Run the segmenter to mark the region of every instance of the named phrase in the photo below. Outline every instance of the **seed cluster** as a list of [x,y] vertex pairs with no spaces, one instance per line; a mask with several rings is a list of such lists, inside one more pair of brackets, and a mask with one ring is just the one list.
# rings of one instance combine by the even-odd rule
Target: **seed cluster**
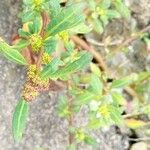
[[45,80],[41,79],[39,75],[37,70],[36,65],[30,65],[28,69],[27,76],[27,81],[24,87],[23,92],[22,94],[25,100],[29,102],[33,100],[38,96],[40,92],[45,91],[47,91],[49,88],[49,80]]

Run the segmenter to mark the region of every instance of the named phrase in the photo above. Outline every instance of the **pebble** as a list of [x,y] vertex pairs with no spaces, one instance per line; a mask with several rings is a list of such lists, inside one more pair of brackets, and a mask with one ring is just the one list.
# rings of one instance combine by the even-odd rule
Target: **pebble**
[[148,150],[148,147],[146,143],[144,142],[139,142],[134,144],[133,144],[130,150]]

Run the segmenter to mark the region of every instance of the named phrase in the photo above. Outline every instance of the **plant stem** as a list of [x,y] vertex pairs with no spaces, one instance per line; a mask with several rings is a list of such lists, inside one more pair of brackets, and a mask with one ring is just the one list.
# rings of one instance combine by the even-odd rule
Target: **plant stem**
[[83,40],[77,36],[72,36],[71,39],[78,45],[82,47],[80,48],[84,48],[82,49],[87,50],[92,53],[92,54],[95,58],[99,64],[102,71],[108,72],[107,66],[106,65],[103,59],[103,58],[93,47],[89,45]]
[[[40,35],[41,35],[42,39],[44,37],[45,33],[45,29],[48,23],[49,22],[48,17],[45,12],[43,12],[41,13],[42,19],[42,23],[43,23]],[[41,49],[38,56],[36,64],[38,70],[40,70],[41,66],[42,58],[43,52],[44,54],[44,50],[42,47]]]
[[[69,125],[69,129],[71,126],[72,128],[74,124],[73,121],[74,116],[73,109],[73,98],[68,94],[67,93],[68,97],[68,101],[69,111],[70,112],[68,120]],[[74,134],[70,132],[69,133],[69,145],[73,144],[74,142]],[[69,86],[70,88],[71,84],[69,80],[67,83],[68,92],[69,90]]]
[[150,141],[150,138],[149,137],[146,137],[142,138],[135,138],[137,139],[132,138],[128,138],[129,141],[136,141],[134,142],[143,141]]
[[134,41],[141,37],[141,35],[142,35],[150,30],[150,25],[147,26],[141,30],[135,33],[129,37],[128,37],[120,43],[120,45],[116,48],[116,52],[117,51],[124,48],[125,47],[129,46],[129,44],[130,44]]
[[140,31],[136,33],[133,34],[135,35],[131,35],[125,39],[120,39],[116,41],[113,41],[109,43],[106,45],[105,42],[102,42],[96,41],[91,38],[87,39],[88,42],[94,45],[102,47],[114,46],[121,45],[119,46],[118,46],[117,50],[121,49],[122,47],[127,46],[135,40],[137,40],[141,35],[150,30],[150,25],[147,26]]
[[[80,37],[76,36],[72,36],[71,38],[74,42],[76,44],[81,47],[81,48],[90,52],[94,57],[99,64],[101,71],[105,72],[108,76],[109,78],[109,75],[113,74],[111,73],[112,71],[108,69],[108,67],[104,60],[102,55],[98,52],[90,45],[82,39]],[[128,87],[124,89],[126,90],[125,91],[134,98],[134,97],[138,99],[141,99],[133,88],[129,87]],[[141,32],[143,32],[147,31],[150,27],[149,25],[148,27],[142,30]]]
[[145,113],[138,112],[137,113],[133,113],[125,115],[123,115],[123,117],[124,119],[133,117],[138,116],[143,114]]

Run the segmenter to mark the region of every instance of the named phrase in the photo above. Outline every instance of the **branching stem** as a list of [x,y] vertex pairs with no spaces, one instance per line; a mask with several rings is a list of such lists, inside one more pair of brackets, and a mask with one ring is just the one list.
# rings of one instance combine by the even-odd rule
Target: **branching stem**
[[[105,72],[108,76],[108,78],[110,74],[111,76],[111,70],[109,70],[107,65],[103,58],[103,56],[98,52],[90,45],[82,39],[80,37],[76,36],[72,36],[71,38],[74,42],[76,44],[83,49],[89,51],[94,57],[99,64],[101,71]],[[138,96],[138,95],[135,90],[130,87],[126,87],[128,88],[125,88],[125,91],[134,98],[140,99]],[[143,32],[147,31],[150,27],[149,25],[147,28],[142,30],[141,32]]]

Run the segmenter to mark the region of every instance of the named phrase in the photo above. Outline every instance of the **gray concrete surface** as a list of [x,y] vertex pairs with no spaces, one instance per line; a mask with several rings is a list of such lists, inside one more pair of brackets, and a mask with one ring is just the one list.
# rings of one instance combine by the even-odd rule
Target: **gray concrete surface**
[[[65,122],[57,117],[55,110],[55,108],[57,101],[58,94],[56,93],[52,94],[52,98],[47,94],[40,96],[37,101],[33,102],[30,106],[30,114],[27,128],[23,139],[20,144],[15,144],[11,132],[12,117],[15,106],[20,96],[20,92],[23,84],[25,80],[25,68],[16,65],[11,63],[1,56],[0,57],[0,150],[34,150],[40,146],[46,150],[64,150],[67,142],[67,134],[66,130],[67,126]],[[10,0],[2,0],[0,3],[0,35],[6,40],[10,43],[12,35],[16,33],[18,27],[19,27],[17,15],[18,15],[19,5],[17,2]]]
[[[11,63],[1,56],[0,57],[0,150],[37,150],[41,147],[45,150],[64,150],[68,142],[68,135],[67,131],[68,127],[67,121],[65,121],[59,118],[56,113],[56,108],[58,97],[61,93],[56,93],[44,94],[40,96],[37,100],[30,104],[30,115],[28,120],[28,124],[23,139],[20,144],[15,144],[12,137],[11,130],[11,124],[14,108],[20,96],[20,92],[23,84],[25,81],[25,68],[16,65]],[[4,38],[9,42],[11,41],[11,37],[17,30],[19,26],[17,16],[20,6],[17,1],[13,0],[0,0],[0,35]],[[99,140],[98,150],[127,150],[128,146],[128,141],[126,135],[121,135],[116,133],[115,127],[113,127],[104,131],[98,131],[95,135]],[[80,145],[78,150],[90,150],[91,148],[84,145]],[[81,120],[84,118],[81,114],[81,118],[77,120]]]

